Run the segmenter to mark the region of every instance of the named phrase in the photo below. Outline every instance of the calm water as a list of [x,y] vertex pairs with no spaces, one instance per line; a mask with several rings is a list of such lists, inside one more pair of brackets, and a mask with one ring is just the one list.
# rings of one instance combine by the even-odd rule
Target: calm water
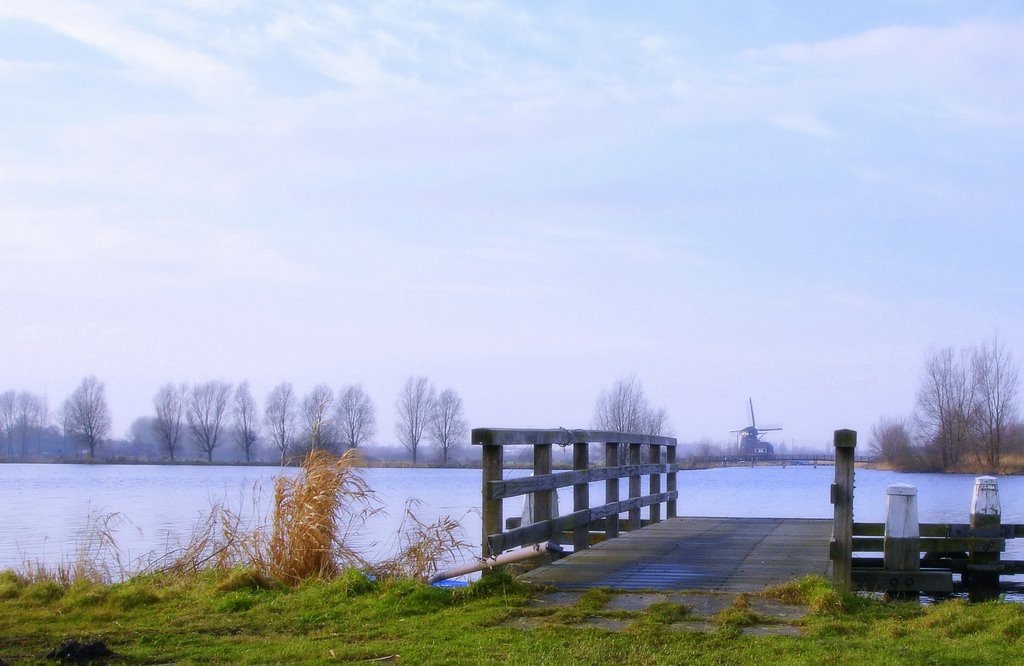
[[[0,568],[19,567],[29,560],[52,564],[75,555],[78,535],[91,516],[117,513],[121,524],[115,533],[124,563],[151,552],[164,553],[186,538],[215,501],[251,517],[255,503],[266,507],[277,474],[295,474],[297,470],[266,467],[0,464]],[[830,518],[829,487],[834,475],[832,467],[794,466],[683,471],[678,474],[681,515]],[[413,510],[420,520],[431,521],[446,514],[460,520],[464,527],[463,539],[475,546],[480,542],[480,470],[453,469],[366,469],[363,474],[385,511],[369,520],[352,539],[361,552],[380,557],[392,550],[406,503],[414,500]],[[855,520],[880,522],[884,520],[886,486],[900,481],[919,487],[919,515],[921,522],[967,522],[974,476],[907,474],[858,469],[856,473]],[[1024,477],[1001,477],[1000,490],[1004,523],[1024,523]],[[1024,560],[1024,545],[1009,541],[1006,557]],[[603,503],[604,482],[591,484],[591,504]],[[563,513],[571,509],[571,488],[561,489],[559,501]],[[505,516],[521,514],[521,501],[506,500]]]

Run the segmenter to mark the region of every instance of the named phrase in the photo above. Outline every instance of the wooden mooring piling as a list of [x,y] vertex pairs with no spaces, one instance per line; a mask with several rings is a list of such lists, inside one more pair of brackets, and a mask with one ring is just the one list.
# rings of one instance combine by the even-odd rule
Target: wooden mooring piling
[[[527,579],[567,590],[606,586],[626,589],[719,590],[754,592],[810,574],[830,576],[837,590],[859,589],[901,595],[951,592],[956,574],[967,589],[992,589],[999,585],[1000,576],[1024,573],[1024,561],[1002,559],[1007,539],[1024,536],[1024,525],[1002,524],[997,481],[993,476],[976,478],[969,523],[919,523],[917,515],[917,488],[903,484],[891,485],[886,492],[887,514],[885,523],[854,522],[853,510],[856,431],[838,429],[834,434],[835,479],[831,487],[832,519],[678,517],[678,471],[675,438],[586,430],[539,430],[478,428],[472,431],[472,443],[483,448],[482,510],[482,558],[492,558],[519,546],[555,541],[573,544],[573,555],[524,574]],[[504,449],[510,446],[533,448],[533,476],[504,479]],[[504,520],[503,500],[529,495],[532,515]],[[552,472],[553,445],[572,447],[573,470]],[[554,507],[557,488],[573,486],[573,509],[561,515]],[[589,484],[605,481],[605,503],[591,507]],[[619,481],[627,478],[628,498],[619,498]],[[603,452],[602,461],[591,460],[592,451]],[[643,495],[641,479],[647,476],[648,493]]]

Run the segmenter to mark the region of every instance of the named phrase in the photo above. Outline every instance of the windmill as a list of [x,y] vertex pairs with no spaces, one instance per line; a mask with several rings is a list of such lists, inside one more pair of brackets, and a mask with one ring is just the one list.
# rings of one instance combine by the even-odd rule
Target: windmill
[[752,399],[748,398],[750,407],[751,425],[741,429],[729,431],[738,435],[740,455],[748,457],[771,458],[775,453],[772,445],[761,440],[762,435],[767,432],[783,430],[781,427],[758,428],[755,421]]

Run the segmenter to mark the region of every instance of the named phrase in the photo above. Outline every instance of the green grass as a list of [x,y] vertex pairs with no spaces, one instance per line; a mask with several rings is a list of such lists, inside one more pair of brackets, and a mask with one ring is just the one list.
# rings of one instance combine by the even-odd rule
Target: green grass
[[[80,582],[67,588],[45,583],[26,584],[10,573],[0,573],[0,660],[15,664],[45,663],[44,655],[66,639],[103,640],[119,657],[114,663],[246,664],[359,662],[421,664],[641,664],[664,663],[721,664],[771,663],[786,664],[1021,664],[1024,651],[1024,607],[1016,604],[950,602],[924,607],[908,603],[890,603],[833,593],[821,579],[807,579],[772,591],[767,596],[814,609],[801,623],[802,636],[743,636],[741,628],[760,621],[743,596],[713,619],[715,628],[708,632],[677,631],[672,628],[696,619],[683,605],[659,602],[642,611],[604,611],[613,592],[595,589],[565,609],[531,609],[528,602],[538,593],[504,576],[494,576],[465,589],[439,589],[408,581],[377,583],[349,570],[331,581],[308,581],[290,588],[243,569],[181,576],[148,576],[113,585]],[[627,621],[626,631],[613,632],[586,625],[584,620],[595,615]],[[526,617],[531,629],[509,620]],[[393,656],[392,662],[368,662]]]

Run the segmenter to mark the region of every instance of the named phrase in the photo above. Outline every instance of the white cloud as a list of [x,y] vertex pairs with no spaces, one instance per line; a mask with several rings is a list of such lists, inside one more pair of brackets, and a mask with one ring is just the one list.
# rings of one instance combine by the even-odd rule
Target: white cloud
[[44,3],[29,0],[0,4],[0,18],[26,20],[40,24],[98,50],[123,63],[132,74],[149,83],[169,85],[183,90],[199,101],[208,104],[235,104],[237,96],[251,94],[253,87],[245,75],[213,57],[168,41],[144,30],[134,28],[121,19],[118,15],[99,6],[69,1],[54,0]]
[[0,59],[0,81],[9,81],[29,79],[39,75],[57,70],[58,66],[48,63],[32,62],[4,59]]
[[778,97],[796,101],[803,110],[790,110],[793,117],[814,116],[829,108],[849,107],[887,117],[903,116],[995,127],[1021,123],[1024,91],[1016,81],[1024,67],[1024,22],[998,23],[972,22],[944,27],[892,26],[873,29],[856,35],[824,41],[786,44],[764,49],[744,51],[739,61],[766,91],[774,89]]
[[787,114],[778,116],[771,120],[779,126],[795,132],[817,137],[826,137],[834,134],[833,129],[826,123],[820,119],[811,115],[801,114]]

